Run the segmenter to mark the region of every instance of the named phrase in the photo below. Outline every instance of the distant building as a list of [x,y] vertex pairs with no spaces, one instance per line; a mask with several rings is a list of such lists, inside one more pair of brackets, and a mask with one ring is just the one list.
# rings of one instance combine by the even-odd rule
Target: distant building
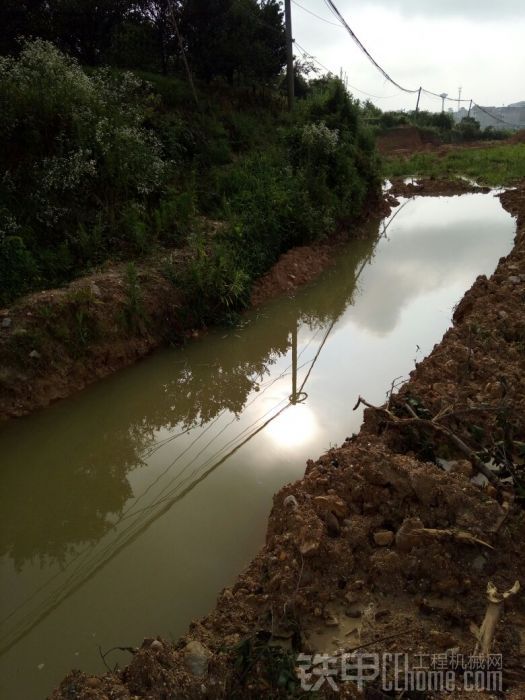
[[[471,109],[470,116],[476,119],[480,124],[481,128],[491,127],[510,129],[525,128],[525,100],[502,107],[488,106],[483,107],[497,118],[496,120],[475,106]],[[464,107],[454,112],[454,118],[456,122],[460,122],[463,118],[468,116],[468,110]]]

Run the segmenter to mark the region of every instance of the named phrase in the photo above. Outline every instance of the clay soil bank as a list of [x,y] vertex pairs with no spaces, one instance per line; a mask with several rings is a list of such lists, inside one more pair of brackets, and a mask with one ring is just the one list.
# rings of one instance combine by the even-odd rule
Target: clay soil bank
[[[493,637],[481,626],[488,606],[487,586],[490,581],[501,595],[525,580],[523,490],[525,432],[525,184],[501,195],[502,205],[519,220],[515,245],[490,278],[480,277],[458,305],[452,327],[386,407],[366,410],[362,432],[308,464],[304,478],[276,493],[264,548],[231,588],[223,590],[211,615],[192,624],[186,636],[174,644],[164,640],[145,639],[126,669],[95,678],[73,671],[52,695],[53,700],[100,698],[236,698],[309,697],[300,687],[296,669],[296,654],[353,652],[409,654],[412,665],[438,654],[450,667],[459,653],[469,658],[476,648],[502,655],[504,695],[514,700],[525,697],[525,601],[519,592],[507,598]],[[334,691],[327,682],[318,690],[318,697],[390,698],[376,679],[362,691],[349,681]],[[494,692],[463,692],[463,672],[456,669],[457,689],[453,694],[430,690],[416,697],[495,697]],[[481,479],[479,455],[500,465],[500,472]],[[356,397],[348,397],[349,411]]]

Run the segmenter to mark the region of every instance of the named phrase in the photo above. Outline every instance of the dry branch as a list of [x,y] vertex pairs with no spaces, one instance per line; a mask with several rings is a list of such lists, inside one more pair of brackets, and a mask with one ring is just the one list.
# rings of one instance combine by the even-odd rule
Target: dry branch
[[465,531],[449,529],[444,529],[424,528],[420,531],[423,536],[435,539],[451,539],[464,544],[478,544],[494,550],[492,545],[482,540],[477,538],[470,533]]
[[[500,484],[499,480],[496,476],[469,446],[447,427],[435,421],[418,417],[415,413],[412,408],[406,405],[412,417],[404,419],[400,419],[389,410],[385,408],[372,405],[360,396],[354,408],[355,411],[361,404],[375,411],[383,414],[387,419],[388,424],[400,428],[407,426],[416,426],[429,429],[444,436],[461,452],[472,462],[474,467],[488,479],[492,483],[496,485]],[[451,411],[447,417],[454,415]]]

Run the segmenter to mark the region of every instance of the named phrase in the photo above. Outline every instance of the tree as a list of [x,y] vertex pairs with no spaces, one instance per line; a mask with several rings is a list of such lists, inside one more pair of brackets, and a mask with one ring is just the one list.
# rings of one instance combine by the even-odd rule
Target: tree
[[464,117],[458,125],[458,129],[462,136],[463,140],[469,141],[474,140],[480,138],[480,124],[477,120],[472,117]]
[[3,0],[0,4],[0,25],[2,29],[0,36],[0,54],[16,54],[20,48],[18,38],[31,35],[38,36],[46,36],[49,29],[46,14],[47,3],[43,0]]
[[164,75],[168,72],[169,59],[172,54],[177,52],[173,24],[172,10],[176,19],[180,17],[181,7],[181,2],[177,0],[141,0],[135,2],[132,11],[132,17],[134,21],[141,26],[149,28],[159,57],[160,69]]
[[132,0],[99,0],[95,3],[90,0],[50,0],[47,4],[51,31],[51,38],[58,47],[67,53],[90,65],[99,65],[104,62],[112,44],[116,30],[120,27],[132,8]]
[[231,83],[237,77],[247,80],[257,80],[268,82],[277,77],[286,60],[285,47],[285,36],[282,11],[277,0],[265,0],[260,4],[255,0],[185,0],[181,12],[181,30],[186,42],[191,63],[197,74],[202,78],[208,81],[216,77],[224,77]]

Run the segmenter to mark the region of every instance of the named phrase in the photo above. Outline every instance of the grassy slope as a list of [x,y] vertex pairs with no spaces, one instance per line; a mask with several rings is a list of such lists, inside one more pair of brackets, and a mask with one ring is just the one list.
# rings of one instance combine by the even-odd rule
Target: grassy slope
[[442,154],[433,152],[416,153],[409,157],[393,157],[385,158],[383,165],[384,176],[388,178],[399,177],[450,177],[463,176],[471,178],[481,184],[492,186],[509,185],[525,177],[525,144],[502,144],[504,145],[476,148],[459,148]]

